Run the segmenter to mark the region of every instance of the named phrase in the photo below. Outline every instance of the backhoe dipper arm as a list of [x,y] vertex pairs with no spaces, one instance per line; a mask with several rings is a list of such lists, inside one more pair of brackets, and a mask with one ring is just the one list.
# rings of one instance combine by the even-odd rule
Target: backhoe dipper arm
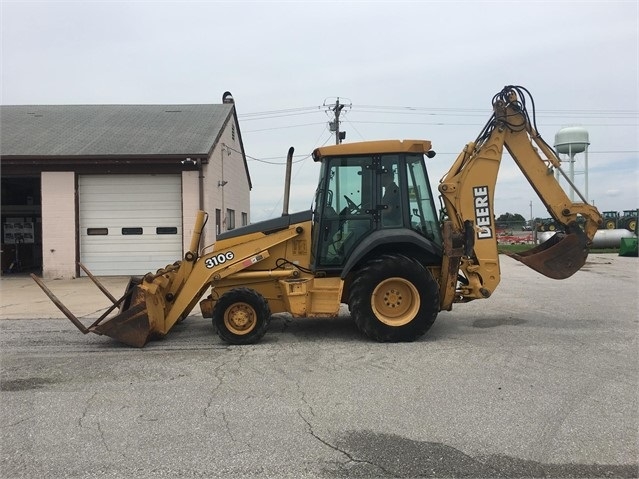
[[[558,157],[537,132],[527,113],[524,101],[526,90],[520,87],[507,86],[493,98],[494,113],[476,141],[467,144],[439,185],[444,205],[454,232],[462,234],[472,228],[474,235],[466,233],[466,249],[469,254],[461,258],[460,269],[466,279],[457,289],[455,302],[466,301],[490,296],[498,284],[500,277],[494,210],[494,191],[504,147],[511,155],[554,219],[565,227],[565,234],[559,233],[541,245],[529,251],[511,256],[548,277],[562,279],[571,276],[585,264],[589,246],[602,219],[596,208],[588,204],[578,191],[583,203],[572,203],[553,175],[555,168],[562,173]],[[577,223],[578,214],[585,219],[583,230]]]

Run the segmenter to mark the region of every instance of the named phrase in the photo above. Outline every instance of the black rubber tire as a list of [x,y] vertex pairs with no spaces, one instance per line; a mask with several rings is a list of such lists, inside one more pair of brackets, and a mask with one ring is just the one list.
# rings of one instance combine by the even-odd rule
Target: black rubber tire
[[350,287],[349,304],[350,313],[360,331],[373,340],[384,342],[414,341],[424,335],[434,322],[439,311],[439,286],[428,270],[418,262],[403,255],[391,254],[372,260],[363,267]]
[[214,307],[212,319],[213,324],[219,337],[226,342],[237,345],[252,344],[259,342],[266,332],[270,323],[271,312],[267,302],[264,297],[254,290],[247,288],[235,288],[222,295]]

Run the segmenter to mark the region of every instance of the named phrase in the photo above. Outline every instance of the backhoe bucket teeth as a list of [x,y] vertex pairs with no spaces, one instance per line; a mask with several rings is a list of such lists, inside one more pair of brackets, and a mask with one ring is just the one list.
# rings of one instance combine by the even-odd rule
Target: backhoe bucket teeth
[[149,318],[144,291],[138,286],[139,280],[132,279],[127,286],[127,293],[132,289],[134,289],[130,297],[123,304],[119,314],[103,322],[90,326],[89,331],[102,335],[108,336],[130,346],[142,348],[151,338],[151,334],[152,326]]
[[570,277],[582,267],[585,263],[588,255],[587,242],[587,238],[583,231],[577,226],[574,233],[557,233],[543,243],[527,251],[519,253],[508,253],[509,256],[523,263],[529,267],[546,276],[553,279],[564,279]]

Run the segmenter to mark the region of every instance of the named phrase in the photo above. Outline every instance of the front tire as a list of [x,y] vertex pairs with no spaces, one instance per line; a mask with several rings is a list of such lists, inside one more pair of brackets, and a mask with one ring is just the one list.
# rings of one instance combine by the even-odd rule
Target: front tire
[[367,337],[382,342],[412,341],[424,335],[434,322],[439,310],[439,287],[429,271],[416,261],[402,255],[383,255],[364,266],[352,284],[349,297],[349,307],[351,315],[357,326]]
[[267,301],[257,292],[248,288],[236,288],[227,292],[217,301],[213,311],[212,321],[219,337],[223,340],[231,344],[241,345],[246,344],[255,344],[264,336],[269,326],[271,314]]

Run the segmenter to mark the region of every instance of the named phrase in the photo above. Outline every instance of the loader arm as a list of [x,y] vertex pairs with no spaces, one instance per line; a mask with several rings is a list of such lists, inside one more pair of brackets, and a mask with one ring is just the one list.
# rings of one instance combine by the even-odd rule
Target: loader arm
[[[590,244],[602,219],[597,209],[588,204],[571,182],[566,179],[579,195],[584,203],[572,203],[554,176],[555,169],[561,172],[560,162],[553,150],[541,137],[534,126],[534,110],[532,122],[526,109],[524,93],[528,92],[520,87],[507,86],[493,98],[494,113],[478,138],[467,145],[440,182],[439,189],[453,234],[465,238],[464,253],[458,259],[463,278],[454,294],[443,295],[451,301],[459,302],[489,297],[499,284],[500,276],[494,209],[494,191],[504,148],[508,151],[553,218],[564,227],[566,233],[558,233],[544,244],[523,253],[510,255],[544,275],[556,279],[567,278],[580,269],[585,262]],[[582,230],[577,220],[580,215],[585,221]],[[452,285],[451,278],[445,278],[442,284]],[[444,310],[451,304],[442,304]]]
[[[298,224],[271,234],[255,234],[238,243],[222,242],[211,252],[200,257],[197,256],[199,233],[203,224],[203,212],[199,212],[195,231],[190,250],[183,261],[176,265],[170,265],[154,274],[148,274],[140,280],[129,285],[131,298],[119,314],[109,320],[92,326],[88,331],[108,336],[135,347],[143,347],[149,339],[163,337],[178,322],[186,317],[209,288],[218,281],[240,275],[243,271],[256,265],[271,256],[268,250],[301,234],[303,230]],[[296,274],[295,269],[276,271],[254,271],[253,275],[268,277],[285,277]]]

